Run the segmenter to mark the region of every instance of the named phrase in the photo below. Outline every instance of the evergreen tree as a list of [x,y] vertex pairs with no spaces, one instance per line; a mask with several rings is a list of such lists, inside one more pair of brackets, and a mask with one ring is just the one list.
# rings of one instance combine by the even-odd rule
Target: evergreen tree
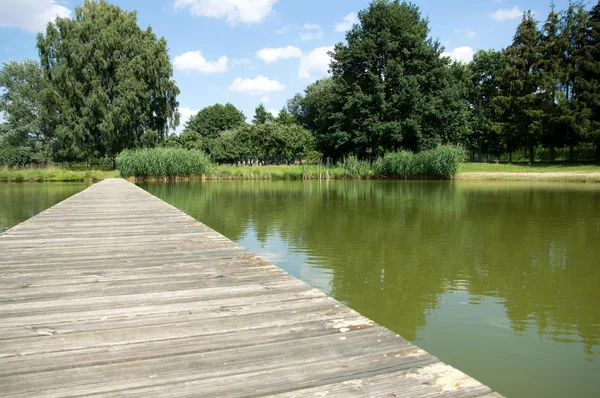
[[263,103],[256,107],[255,112],[252,123],[255,125],[259,125],[264,124],[268,122],[273,121],[273,115],[267,111]]
[[61,144],[57,155],[65,159],[84,159],[107,156],[114,157],[124,149],[142,146],[142,136],[147,133],[161,139],[165,137],[169,127],[175,128],[179,121],[176,97],[179,91],[172,78],[172,68],[167,50],[167,44],[164,38],[157,39],[150,27],[143,31],[138,26],[135,12],[127,12],[102,0],[98,2],[88,0],[75,8],[75,18],[57,18],[55,22],[48,24],[45,35],[38,33],[37,44],[45,76],[49,84],[44,97],[46,108],[58,117],[55,134]]
[[523,16],[521,22],[517,28],[512,44],[504,50],[504,54],[507,66],[500,76],[502,87],[500,95],[495,98],[495,105],[500,118],[496,120],[496,125],[500,126],[506,151],[510,153],[512,158],[512,152],[522,144],[528,151],[530,163],[534,162],[534,149],[540,140],[544,115],[540,102],[540,85],[541,81],[538,66],[538,52],[540,37],[532,14],[529,10]]
[[280,124],[285,125],[291,125],[296,124],[296,121],[294,117],[286,108],[287,107],[283,107],[280,111],[275,121]]
[[565,143],[570,148],[569,157],[570,162],[574,160],[574,148],[581,140],[584,133],[587,129],[589,114],[589,110],[579,102],[582,87],[577,83],[581,74],[581,66],[585,61],[584,47],[586,43],[586,30],[588,14],[584,9],[583,4],[579,2],[575,3],[570,2],[563,16],[561,35],[564,50],[561,54],[560,61],[562,74],[561,79],[562,97],[560,106],[561,110],[557,128],[562,129]]
[[579,93],[578,100],[580,108],[587,109],[590,122],[586,138],[596,146],[596,161],[600,161],[600,1],[590,10],[586,25],[585,34],[585,43],[580,55],[580,73],[575,85],[575,90]]

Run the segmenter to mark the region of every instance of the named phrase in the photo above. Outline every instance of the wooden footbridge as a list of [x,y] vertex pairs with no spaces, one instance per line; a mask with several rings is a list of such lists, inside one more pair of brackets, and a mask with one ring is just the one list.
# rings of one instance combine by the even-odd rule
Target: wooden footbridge
[[56,397],[101,396],[244,397],[267,396],[290,397],[352,396],[395,397],[500,397],[485,386],[340,303],[296,279],[175,208],[123,179],[110,179],[94,185],[0,235],[0,397]]

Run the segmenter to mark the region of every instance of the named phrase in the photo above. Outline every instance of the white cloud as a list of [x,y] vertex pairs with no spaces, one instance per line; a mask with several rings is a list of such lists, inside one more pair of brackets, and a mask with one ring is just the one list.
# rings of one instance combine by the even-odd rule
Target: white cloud
[[263,96],[262,98],[261,96],[260,102],[264,104],[268,103],[270,101],[270,97],[268,96]]
[[273,6],[278,0],[174,0],[174,9],[189,9],[190,14],[200,16],[225,19],[230,25],[234,25],[239,22],[248,23],[261,23],[272,11]]
[[231,60],[231,63],[234,65],[246,65],[251,63],[251,62],[249,58],[245,58],[239,59],[235,58]]
[[44,31],[48,22],[54,21],[57,16],[62,17],[69,17],[72,12],[68,8],[58,4],[53,0],[3,0],[0,13],[0,27],[8,27],[19,28],[34,33]]
[[274,48],[264,48],[260,50],[256,54],[256,56],[261,59],[268,64],[275,62],[281,59],[294,58],[298,58],[302,56],[302,52],[299,48],[292,46],[286,46],[288,47]]
[[268,112],[272,114],[273,117],[277,118],[279,115],[279,111],[275,109],[269,109],[269,111]]
[[441,55],[445,57],[449,57],[456,61],[463,62],[467,63],[472,61],[474,54],[474,49],[468,46],[464,46],[456,48],[450,52],[445,52]]
[[335,31],[338,32],[345,32],[351,29],[354,24],[359,22],[358,21],[358,17],[357,13],[352,12],[344,16],[343,20],[335,25]]
[[326,75],[328,73],[329,65],[331,61],[331,58],[327,52],[333,51],[334,47],[330,46],[331,47],[320,47],[316,48],[310,53],[301,57],[300,62],[299,70],[298,74],[300,78],[309,79]]
[[248,78],[244,79],[237,77],[228,88],[230,91],[255,96],[263,95],[272,92],[281,91],[285,89],[285,86],[278,81],[269,79],[259,74],[255,79],[250,79]]
[[500,21],[510,19],[515,19],[519,18],[523,15],[523,11],[517,6],[515,6],[511,9],[500,9],[490,15],[491,18]]
[[175,57],[174,61],[174,65],[176,69],[184,71],[197,71],[205,74],[226,72],[228,69],[228,58],[225,56],[220,57],[217,61],[209,62],[204,58],[199,50],[195,51],[191,51]]
[[476,37],[477,35],[478,34],[470,29],[466,28],[464,29],[457,29],[456,32],[460,33],[464,33],[468,38],[472,39]]
[[321,29],[320,25],[316,24],[308,24],[308,23],[303,25],[304,29],[311,30],[321,30]]
[[180,124],[176,129],[175,131],[179,134],[183,129],[185,124],[190,118],[198,113],[198,110],[196,110],[186,107],[179,107],[178,112],[179,110],[180,116]]
[[321,38],[322,36],[323,38],[323,33],[320,31],[316,32],[312,32],[308,31],[310,32],[303,32],[300,34],[300,38],[305,41],[307,41]]

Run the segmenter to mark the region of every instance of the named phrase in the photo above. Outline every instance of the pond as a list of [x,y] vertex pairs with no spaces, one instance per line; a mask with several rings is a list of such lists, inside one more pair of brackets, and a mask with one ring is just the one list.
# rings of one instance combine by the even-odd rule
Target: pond
[[86,183],[72,183],[52,182],[50,183],[0,183],[0,233],[8,229],[17,224],[22,222],[72,195],[81,191],[90,185]]
[[509,397],[598,397],[600,382],[600,185],[455,181],[451,182],[333,181],[295,182],[225,181],[141,185],[148,191],[177,207],[250,250],[259,254],[293,275],[326,292],[337,299]]
[[[600,388],[600,215],[600,185],[586,184],[483,182],[314,181],[306,182],[224,181],[141,184],[145,189],[296,276],[337,299],[509,397],[596,397]],[[81,184],[0,184],[0,227],[8,228],[85,187]]]

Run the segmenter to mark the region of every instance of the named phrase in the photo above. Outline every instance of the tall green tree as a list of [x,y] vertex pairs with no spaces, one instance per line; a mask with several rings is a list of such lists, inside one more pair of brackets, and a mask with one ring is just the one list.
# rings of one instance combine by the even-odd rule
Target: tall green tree
[[0,97],[0,112],[4,113],[5,120],[0,127],[0,146],[27,147],[39,153],[42,158],[47,157],[47,145],[52,136],[52,125],[50,116],[43,105],[42,95],[45,88],[45,83],[40,65],[32,60],[5,62],[0,70],[0,86],[2,90]]
[[267,123],[268,122],[273,121],[273,115],[267,111],[266,107],[261,103],[256,107],[254,116],[252,122],[256,126]]
[[246,118],[242,111],[238,110],[232,103],[223,104],[217,104],[206,107],[201,110],[195,115],[190,118],[185,124],[184,132],[188,132],[192,131],[204,137],[214,138],[218,136],[220,132],[229,130],[244,123]]
[[504,50],[504,54],[507,66],[501,73],[501,92],[495,99],[496,111],[500,114],[495,124],[501,128],[506,151],[510,153],[512,158],[512,152],[521,145],[528,149],[530,163],[534,162],[534,148],[540,141],[544,113],[540,105],[540,76],[538,68],[538,52],[540,40],[540,35],[531,11],[527,11],[523,16],[514,36],[512,44]]
[[585,10],[582,2],[570,2],[567,8],[564,12],[561,33],[561,41],[564,46],[560,59],[561,69],[562,74],[560,78],[561,82],[562,94],[561,114],[558,122],[559,128],[563,131],[565,144],[569,146],[569,160],[574,161],[574,148],[581,140],[588,126],[589,116],[589,109],[582,105],[579,101],[583,88],[577,83],[581,76],[582,71],[581,67],[585,60],[586,56],[584,48],[586,43],[586,29],[589,15]]
[[589,117],[590,123],[586,138],[596,146],[596,161],[600,161],[600,0],[590,11],[586,24],[585,35],[585,44],[581,51],[580,62],[580,73],[576,83],[576,90],[581,93],[578,98],[580,106],[589,110]]
[[351,150],[360,157],[372,158],[384,152],[404,148],[415,150],[432,147],[442,143],[455,141],[467,124],[466,102],[456,84],[457,71],[449,69],[451,59],[442,56],[443,48],[438,42],[429,38],[428,21],[421,17],[418,6],[396,0],[374,0],[367,9],[359,13],[359,21],[346,35],[347,44],[341,43],[337,44],[332,54],[331,70],[333,77],[343,90],[342,100],[338,104],[340,117],[331,132],[338,136],[336,145],[346,153]]
[[74,19],[58,17],[55,22],[48,24],[45,34],[38,34],[37,45],[48,84],[44,104],[58,116],[55,133],[60,143],[59,156],[66,159],[84,159],[92,157],[115,156],[123,149],[141,146],[142,136],[146,134],[161,139],[165,137],[169,127],[173,128],[179,123],[178,104],[176,98],[179,90],[172,78],[172,69],[165,38],[158,39],[149,26],[145,31],[139,28],[135,12],[127,12],[103,0],[97,1],[86,0],[84,4],[76,7]]
[[472,123],[471,135],[467,137],[466,143],[468,148],[472,149],[472,160],[474,160],[475,151],[479,151],[479,161],[482,157],[481,152],[498,152],[498,139],[497,135],[493,129],[491,123],[494,119],[494,110],[492,104],[494,98],[498,95],[500,88],[498,79],[501,72],[505,69],[506,65],[502,52],[494,50],[479,50],[474,55],[473,60],[469,63],[471,82],[471,89],[468,96],[472,111],[471,117]]
[[562,33],[562,21],[553,1],[551,5],[551,10],[543,26],[539,46],[538,68],[540,75],[540,92],[541,106],[544,112],[543,129],[541,139],[543,145],[550,148],[551,156],[551,161],[555,161],[555,148],[564,146],[566,142],[564,138],[561,120],[567,110],[565,98],[562,89],[563,85],[562,80],[565,74],[562,60],[569,44]]

